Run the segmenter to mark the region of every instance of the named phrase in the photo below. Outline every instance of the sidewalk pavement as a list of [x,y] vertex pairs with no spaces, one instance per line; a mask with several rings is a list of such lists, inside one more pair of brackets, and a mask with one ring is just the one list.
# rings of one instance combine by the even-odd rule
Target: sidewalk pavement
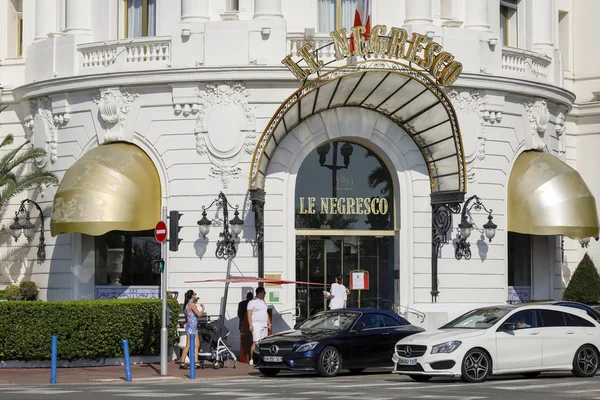
[[[104,367],[74,368],[57,368],[57,384],[80,384],[125,383],[125,366],[108,366]],[[16,369],[0,368],[0,385],[43,385],[50,384],[50,368],[20,368]],[[142,381],[175,380],[189,379],[190,369],[180,369],[176,363],[168,362],[168,376],[160,376],[160,363],[131,365],[132,381]],[[257,377],[261,374],[245,363],[238,362],[237,367],[233,369],[233,361],[229,361],[225,366],[217,370],[213,369],[211,363],[206,362],[206,369],[196,369],[196,380],[215,380],[238,377]]]

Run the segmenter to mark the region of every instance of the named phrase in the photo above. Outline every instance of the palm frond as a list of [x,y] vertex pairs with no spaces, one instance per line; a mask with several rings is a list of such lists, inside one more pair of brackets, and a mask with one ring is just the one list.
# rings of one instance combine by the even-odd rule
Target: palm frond
[[10,171],[12,168],[11,169],[7,168],[10,163],[23,148],[23,147],[29,143],[29,141],[26,141],[26,142],[17,147],[6,154],[1,158],[0,159],[0,171]]
[[[46,157],[46,150],[39,148],[31,148],[19,154],[12,160],[6,165],[5,170],[0,167],[0,171],[11,171],[18,166],[27,163],[34,161],[36,159]],[[2,165],[0,162],[0,166]]]
[[2,189],[0,196],[0,205],[2,205],[12,197],[24,191],[35,188],[41,185],[50,184],[58,184],[58,178],[51,172],[43,170],[39,170],[20,177],[13,185],[8,185]]
[[8,134],[2,141],[0,144],[0,149],[4,147],[12,144],[14,140],[14,136],[12,134]]

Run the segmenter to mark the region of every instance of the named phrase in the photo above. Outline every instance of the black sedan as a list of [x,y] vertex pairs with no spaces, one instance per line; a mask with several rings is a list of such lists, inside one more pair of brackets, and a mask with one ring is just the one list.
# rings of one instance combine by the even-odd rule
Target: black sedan
[[347,369],[354,373],[361,373],[365,368],[389,366],[396,342],[404,337],[423,331],[423,328],[413,326],[407,321],[391,311],[367,308],[354,308],[320,312],[303,322],[294,330],[281,333],[265,338],[258,343],[252,356],[254,365],[263,375],[274,376],[283,369],[297,371],[314,371],[320,376],[331,377],[336,376],[341,369]]

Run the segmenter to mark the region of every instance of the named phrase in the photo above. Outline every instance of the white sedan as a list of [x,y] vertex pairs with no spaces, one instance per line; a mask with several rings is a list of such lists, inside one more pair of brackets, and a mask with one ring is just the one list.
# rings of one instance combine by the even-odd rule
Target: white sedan
[[579,377],[593,377],[599,368],[600,324],[588,316],[585,311],[561,306],[543,305],[503,305],[472,310],[434,331],[419,333],[407,337],[397,342],[393,357],[395,373],[409,375],[413,380],[426,381],[435,376],[460,377],[467,382],[482,382],[492,374],[520,373],[528,377],[534,377],[545,371],[567,370]]

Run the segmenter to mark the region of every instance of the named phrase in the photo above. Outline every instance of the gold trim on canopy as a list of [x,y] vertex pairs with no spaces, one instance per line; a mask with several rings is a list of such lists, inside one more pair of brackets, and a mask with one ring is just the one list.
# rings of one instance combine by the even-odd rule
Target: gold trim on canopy
[[550,154],[534,151],[522,152],[516,161],[511,173],[508,188],[508,230],[519,233],[541,235],[562,235],[575,239],[599,236],[599,221],[595,199],[579,173],[556,157]]
[[161,217],[161,192],[160,179],[154,163],[144,151],[131,143],[119,142],[102,145],[87,152],[69,168],[61,182],[55,197],[50,225],[52,236],[76,232],[97,236],[113,230],[130,231],[152,230]]

